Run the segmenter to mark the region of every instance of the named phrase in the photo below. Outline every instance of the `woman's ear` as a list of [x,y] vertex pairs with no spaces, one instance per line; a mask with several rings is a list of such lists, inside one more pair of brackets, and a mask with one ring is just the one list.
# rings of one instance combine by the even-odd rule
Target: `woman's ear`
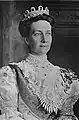
[[25,37],[24,40],[27,45],[29,44],[29,42],[28,38]]

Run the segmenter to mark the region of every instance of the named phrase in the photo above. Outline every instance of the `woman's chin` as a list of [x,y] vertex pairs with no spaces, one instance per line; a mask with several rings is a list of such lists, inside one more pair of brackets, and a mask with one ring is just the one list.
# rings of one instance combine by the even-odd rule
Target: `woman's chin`
[[50,50],[48,49],[41,49],[39,50],[35,50],[31,51],[30,50],[31,54],[38,55],[43,55],[48,54],[46,53]]
[[47,54],[48,50],[43,50],[37,53],[39,55],[43,55]]

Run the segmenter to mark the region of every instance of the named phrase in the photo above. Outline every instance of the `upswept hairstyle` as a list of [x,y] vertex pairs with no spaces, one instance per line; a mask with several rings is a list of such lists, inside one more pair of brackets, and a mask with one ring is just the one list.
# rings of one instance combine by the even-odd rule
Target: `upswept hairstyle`
[[19,26],[18,28],[21,35],[21,36],[25,38],[29,36],[30,31],[30,27],[33,22],[36,22],[40,20],[45,20],[50,23],[50,24],[52,27],[53,30],[54,22],[54,18],[52,16],[44,14],[40,15],[39,15],[35,17],[33,17],[27,20],[24,20],[20,21]]

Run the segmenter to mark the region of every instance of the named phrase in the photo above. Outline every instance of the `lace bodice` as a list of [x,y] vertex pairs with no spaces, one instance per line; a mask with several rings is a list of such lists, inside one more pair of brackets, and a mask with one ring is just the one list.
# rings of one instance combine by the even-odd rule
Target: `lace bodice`
[[[14,110],[12,109],[14,112],[17,111],[17,107],[19,111],[22,115],[21,118],[25,119],[30,120],[26,118],[28,117],[27,113],[29,113],[29,116],[33,116],[32,115],[35,117],[34,120],[39,119],[47,119],[54,119],[55,116],[59,114],[60,114],[61,117],[56,118],[61,120],[63,119],[62,116],[67,115],[71,115],[70,118],[68,119],[72,118],[71,116],[74,116],[73,109],[73,104],[78,100],[79,94],[79,80],[76,74],[70,70],[67,70],[53,65],[47,60],[47,56],[46,55],[42,56],[38,56],[40,57],[30,54],[29,55],[25,60],[24,60],[18,63],[12,63],[9,65],[16,65],[20,68],[19,72],[21,73],[19,74],[17,74],[15,68],[12,69],[8,66],[3,67],[0,72],[0,79],[1,99],[1,110],[2,110],[4,114],[6,110],[5,108],[7,108],[5,104],[7,104],[8,108],[14,108]],[[17,80],[19,77],[19,86],[21,87],[18,87]],[[9,102],[12,102],[11,107],[9,107]],[[6,98],[8,102],[8,103],[5,102]],[[4,99],[4,104],[2,100],[2,99]],[[19,75],[19,76],[17,79],[17,75]],[[23,100],[22,98],[23,96]],[[16,111],[15,109],[16,107]]]

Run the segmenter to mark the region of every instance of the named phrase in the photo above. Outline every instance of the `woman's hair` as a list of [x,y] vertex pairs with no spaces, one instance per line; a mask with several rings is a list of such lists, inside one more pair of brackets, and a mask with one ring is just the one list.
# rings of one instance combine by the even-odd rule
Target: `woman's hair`
[[19,26],[18,28],[20,33],[22,37],[28,37],[29,36],[31,24],[34,22],[36,22],[40,20],[45,20],[49,22],[53,29],[54,23],[54,18],[51,16],[44,14],[41,15],[39,15],[35,17],[33,17],[30,19],[22,21],[20,21]]

